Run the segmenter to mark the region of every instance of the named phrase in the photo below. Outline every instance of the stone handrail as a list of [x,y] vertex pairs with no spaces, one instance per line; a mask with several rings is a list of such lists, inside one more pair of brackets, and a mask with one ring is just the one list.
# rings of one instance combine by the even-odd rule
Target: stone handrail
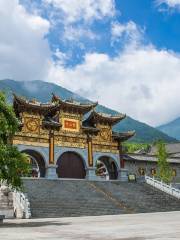
[[180,190],[173,187],[172,186],[165,183],[154,178],[154,177],[152,178],[148,176],[145,176],[145,182],[150,185],[156,188],[173,196],[178,199],[180,199]]
[[28,199],[27,194],[17,191],[14,191],[13,194],[13,199],[14,211],[16,215],[17,218],[24,218],[28,219],[31,218],[31,214],[30,203]]

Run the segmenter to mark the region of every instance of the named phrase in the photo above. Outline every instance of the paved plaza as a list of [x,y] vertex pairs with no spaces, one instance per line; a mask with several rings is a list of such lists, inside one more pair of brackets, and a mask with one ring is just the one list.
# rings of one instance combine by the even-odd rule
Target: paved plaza
[[43,239],[50,240],[69,240],[73,239],[84,240],[120,240],[150,240],[154,239],[158,240],[161,239],[165,240],[172,239],[180,239],[180,212],[169,212],[165,213],[159,213],[123,215],[109,216],[87,217],[49,219],[11,220],[5,220],[3,225],[0,226],[0,240],[31,240],[35,239],[39,240]]

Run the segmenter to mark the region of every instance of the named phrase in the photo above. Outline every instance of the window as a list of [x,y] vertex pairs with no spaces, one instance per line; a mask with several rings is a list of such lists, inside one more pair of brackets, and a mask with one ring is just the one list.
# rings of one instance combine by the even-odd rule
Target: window
[[151,175],[154,176],[156,175],[156,169],[155,168],[151,168]]
[[172,176],[175,177],[176,177],[177,174],[176,169],[172,169]]
[[138,171],[141,176],[144,176],[145,174],[145,169],[141,167],[138,169]]

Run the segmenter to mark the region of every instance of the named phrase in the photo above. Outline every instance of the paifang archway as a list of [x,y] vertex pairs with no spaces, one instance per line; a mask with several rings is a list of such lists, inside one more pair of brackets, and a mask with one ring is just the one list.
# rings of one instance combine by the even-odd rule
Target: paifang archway
[[58,167],[57,168],[57,174],[59,178],[69,178],[84,179],[86,175],[86,173],[84,163],[82,157],[78,154],[74,152],[69,151],[64,153],[58,158],[57,163]]
[[30,158],[31,170],[31,176],[34,177],[45,177],[46,168],[45,167],[45,162],[42,156],[41,155],[41,154],[34,150],[28,149],[27,150],[23,150],[22,152],[27,154],[27,156],[28,154]]

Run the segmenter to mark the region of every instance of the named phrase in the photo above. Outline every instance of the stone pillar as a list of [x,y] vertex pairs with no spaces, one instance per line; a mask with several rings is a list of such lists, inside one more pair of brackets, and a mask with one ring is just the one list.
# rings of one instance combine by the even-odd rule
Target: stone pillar
[[57,176],[56,170],[57,166],[55,165],[54,158],[54,132],[55,131],[51,130],[49,132],[49,163],[46,169],[46,177],[50,179],[54,179],[58,177]]
[[125,169],[120,169],[118,172],[118,180],[125,182],[128,181],[128,170],[124,168]]
[[51,179],[57,179],[58,177],[56,172],[57,166],[54,164],[49,164],[46,169],[46,178]]
[[123,181],[128,181],[128,171],[129,170],[125,169],[125,163],[123,157],[122,145],[120,141],[119,144],[119,154],[120,166],[120,170],[118,172],[118,180]]
[[90,167],[86,169],[86,179],[89,180],[97,180],[96,171],[96,167]]

